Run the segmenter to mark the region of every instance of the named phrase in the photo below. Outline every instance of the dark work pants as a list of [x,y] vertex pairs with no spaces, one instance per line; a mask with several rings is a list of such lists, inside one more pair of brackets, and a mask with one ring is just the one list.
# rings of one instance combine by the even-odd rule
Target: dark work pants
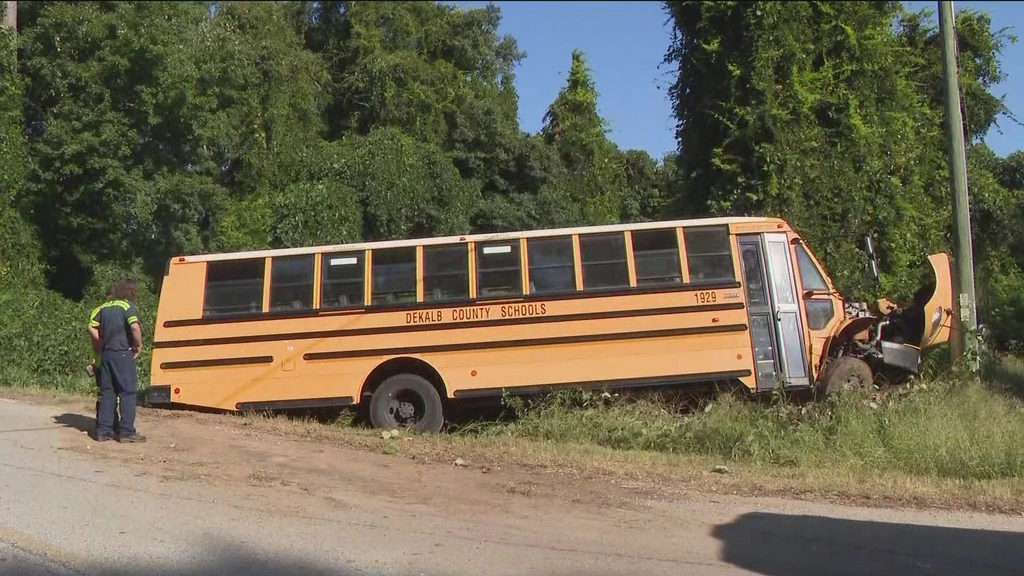
[[[100,366],[96,364],[94,376],[97,386],[96,417],[97,426],[100,419],[100,409],[101,403],[100,398],[101,394],[100,379]],[[120,434],[120,427],[119,418],[115,411],[112,428],[115,435]]]
[[137,371],[132,351],[122,352],[103,352],[100,363],[99,378],[100,395],[96,436],[111,435],[118,415],[117,401],[120,400],[120,436],[133,436],[136,432],[134,424],[136,411]]

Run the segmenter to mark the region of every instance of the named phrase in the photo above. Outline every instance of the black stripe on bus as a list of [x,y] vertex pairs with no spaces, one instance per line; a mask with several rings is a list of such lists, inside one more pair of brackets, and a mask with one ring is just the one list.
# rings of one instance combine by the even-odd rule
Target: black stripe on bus
[[511,318],[492,320],[464,321],[441,323],[314,331],[292,333],[221,337],[153,342],[153,348],[173,348],[265,342],[340,337],[350,337],[427,331],[510,326],[514,325],[610,319],[679,314],[741,310],[746,306],[742,302],[641,309],[616,310],[599,312]]
[[735,289],[741,287],[740,282],[699,283],[691,283],[672,286],[658,286],[646,288],[633,288],[597,291],[576,291],[548,294],[535,294],[496,298],[484,298],[457,300],[438,302],[420,302],[383,305],[361,306],[338,309],[314,309],[298,311],[274,311],[243,314],[221,317],[169,320],[164,322],[163,326],[168,328],[262,321],[308,318],[313,317],[358,314],[370,314],[445,308],[507,304],[520,302],[553,301],[588,298],[602,298],[709,290]]
[[751,376],[752,372],[748,370],[729,371],[656,377],[552,384],[546,385],[531,385],[497,388],[469,389],[459,390],[454,393],[455,398],[462,399],[482,398],[500,396],[506,393],[517,395],[547,394],[564,388],[577,388],[585,390],[606,389],[620,389],[673,386],[684,384],[730,380]]
[[211,359],[182,361],[163,362],[159,365],[161,369],[175,369],[230,366],[243,365],[266,364],[272,363],[274,360],[273,356],[255,356],[251,357],[242,357]]
[[354,405],[354,398],[349,396],[342,397],[322,398],[289,400],[271,401],[241,402],[236,404],[235,408],[239,411],[266,411],[296,409],[307,409],[318,408],[341,407]]
[[448,344],[406,347],[307,353],[303,355],[303,360],[318,360],[341,359],[380,356],[391,356],[428,353],[471,351],[493,349],[527,347],[535,346],[627,340],[735,332],[748,330],[746,323],[716,326],[597,334],[558,337]]

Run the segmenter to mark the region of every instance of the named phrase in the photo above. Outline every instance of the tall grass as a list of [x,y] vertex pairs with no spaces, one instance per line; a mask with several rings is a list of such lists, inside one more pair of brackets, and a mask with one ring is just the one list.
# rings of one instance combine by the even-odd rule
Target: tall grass
[[518,416],[514,421],[477,426],[466,433],[488,436],[504,435],[560,443],[588,443],[623,450],[640,450],[710,456],[726,461],[766,465],[802,467],[843,467],[965,480],[981,480],[1024,477],[1024,404],[1002,385],[978,384],[950,377],[869,394],[852,394],[801,405],[779,399],[760,404],[724,395],[684,415],[664,404],[647,400],[620,400],[586,392],[571,392],[555,395],[531,406],[515,406]]

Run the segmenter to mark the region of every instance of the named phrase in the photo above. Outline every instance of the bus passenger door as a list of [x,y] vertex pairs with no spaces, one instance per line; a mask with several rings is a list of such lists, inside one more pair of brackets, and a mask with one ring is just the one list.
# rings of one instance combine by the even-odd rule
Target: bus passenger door
[[748,307],[748,315],[757,371],[757,386],[760,391],[774,388],[781,375],[788,386],[805,386],[810,384],[802,323],[793,268],[789,256],[787,235],[770,233],[761,235],[745,235],[739,237],[742,271]]

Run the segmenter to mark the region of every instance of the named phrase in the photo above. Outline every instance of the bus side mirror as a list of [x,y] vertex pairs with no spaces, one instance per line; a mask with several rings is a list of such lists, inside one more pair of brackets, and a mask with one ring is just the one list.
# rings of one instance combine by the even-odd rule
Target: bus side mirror
[[879,279],[878,263],[872,240],[870,235],[865,235],[864,238],[866,252],[869,260],[872,277],[877,283]]

